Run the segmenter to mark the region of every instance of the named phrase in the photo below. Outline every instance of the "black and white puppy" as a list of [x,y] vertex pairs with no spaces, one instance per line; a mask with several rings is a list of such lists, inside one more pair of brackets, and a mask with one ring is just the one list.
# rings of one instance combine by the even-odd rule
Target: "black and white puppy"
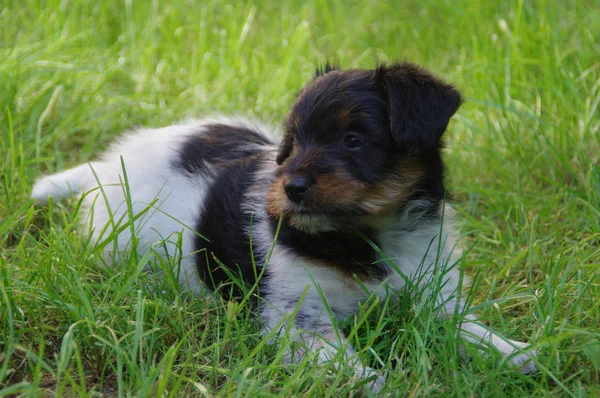
[[[83,223],[96,243],[118,230],[117,251],[131,250],[132,228],[124,227],[134,213],[136,251],[145,252],[152,246],[160,255],[178,258],[180,284],[196,293],[208,288],[236,295],[241,291],[231,281],[232,274],[253,284],[260,273],[261,316],[265,329],[291,333],[324,362],[344,358],[361,378],[375,376],[370,389],[378,391],[385,380],[352,356],[354,350],[334,328],[332,318],[342,319],[357,311],[359,303],[371,293],[382,297],[411,283],[435,295],[442,317],[467,311],[456,298],[460,275],[454,267],[460,255],[453,229],[450,210],[445,204],[444,166],[441,155],[442,136],[453,114],[461,104],[461,96],[456,89],[415,65],[404,63],[363,70],[324,69],[299,93],[284,124],[283,140],[278,146],[274,130],[239,119],[225,118],[191,122],[164,128],[136,130],[122,137],[99,160],[38,180],[31,196],[40,201],[62,198],[77,193],[84,195]],[[535,371],[534,352],[522,352],[526,344],[503,338],[467,315],[458,328],[463,339],[479,344],[490,344],[524,372]]]

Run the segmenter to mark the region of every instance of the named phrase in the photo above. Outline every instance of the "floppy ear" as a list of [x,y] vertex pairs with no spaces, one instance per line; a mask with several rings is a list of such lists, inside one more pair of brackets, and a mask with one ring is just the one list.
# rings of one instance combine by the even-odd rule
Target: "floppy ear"
[[276,159],[276,164],[280,165],[289,157],[293,148],[293,136],[287,132],[284,136],[279,148]]
[[388,104],[391,135],[398,145],[410,155],[417,155],[440,144],[440,139],[446,128],[450,119],[460,106],[462,102],[461,94],[451,85],[437,78],[427,71],[409,63],[402,63],[389,66],[383,65],[376,70],[376,78],[382,85]]

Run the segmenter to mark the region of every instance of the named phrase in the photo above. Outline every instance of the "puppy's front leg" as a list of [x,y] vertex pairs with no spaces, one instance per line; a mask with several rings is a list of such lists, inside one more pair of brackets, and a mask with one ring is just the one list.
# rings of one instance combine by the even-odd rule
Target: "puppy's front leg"
[[[460,336],[464,339],[481,347],[479,350],[483,355],[488,355],[484,346],[492,346],[497,350],[523,373],[528,374],[536,371],[537,367],[533,361],[536,356],[536,352],[528,350],[529,344],[504,338],[499,334],[480,323],[474,315],[467,314],[458,326]],[[438,302],[443,303],[438,316],[443,317],[452,315],[457,307],[462,312],[465,308],[465,304],[454,297],[459,287],[457,284],[459,278],[456,270],[452,270],[446,274],[449,278],[444,281],[442,287],[438,293]]]
[[[437,308],[437,317],[442,318],[452,317],[455,313],[462,314],[468,313],[465,302],[459,299],[460,283],[462,279],[457,266],[461,254],[453,237],[454,233],[451,228],[451,219],[446,219],[445,224],[439,225],[434,224],[421,230],[417,229],[412,233],[403,235],[399,238],[393,235],[385,237],[382,241],[387,244],[382,250],[390,257],[394,259],[403,275],[392,274],[390,278],[391,284],[397,288],[405,286],[406,280],[410,280],[421,293],[426,300],[433,300]],[[527,349],[528,344],[507,339],[478,322],[476,317],[472,315],[465,315],[457,327],[460,337],[481,347],[479,351],[486,356],[488,352],[487,347],[494,347],[511,363],[518,367],[522,373],[530,373],[536,370],[536,366],[533,362],[536,356],[535,352]],[[416,249],[420,247],[413,242],[428,242],[424,256]],[[443,234],[439,236],[440,229]],[[413,252],[413,257],[409,256]]]
[[335,369],[339,369],[342,363],[347,363],[353,370],[355,376],[365,379],[371,379],[367,387],[374,393],[379,392],[385,384],[385,379],[377,374],[375,370],[362,364],[355,351],[342,333],[334,328],[332,320],[320,298],[309,293],[301,300],[269,295],[261,313],[262,319],[268,330],[276,330],[278,337],[288,336],[294,340],[284,357],[284,361],[288,363],[300,363],[308,350],[318,354],[318,364],[323,365],[331,362]]
[[527,374],[535,372],[537,368],[533,360],[536,356],[536,351],[527,351],[529,344],[517,341],[506,339],[483,325],[477,321],[476,317],[468,314],[460,327],[460,334],[466,340],[479,345],[484,344],[489,344],[496,348],[496,349],[523,373]]

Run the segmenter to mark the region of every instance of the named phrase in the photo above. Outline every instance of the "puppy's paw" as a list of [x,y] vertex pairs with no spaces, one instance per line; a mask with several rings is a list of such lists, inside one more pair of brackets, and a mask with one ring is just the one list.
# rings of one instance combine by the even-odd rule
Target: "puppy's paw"
[[531,374],[537,372],[538,370],[537,366],[534,361],[537,357],[537,352],[533,350],[529,350],[530,345],[526,343],[510,340],[497,339],[493,343],[503,356],[507,358],[510,363],[519,369],[522,374]]
[[538,372],[537,365],[532,361],[536,358],[537,354],[534,350],[525,354],[520,354],[515,356],[510,359],[510,362],[519,368],[520,372],[524,374],[533,374]]
[[[49,177],[44,177],[37,180],[32,190],[31,197],[36,200],[37,204],[43,205],[47,204],[50,196],[56,196],[57,190],[56,183],[55,185]],[[58,195],[62,197],[62,192]]]
[[386,383],[385,377],[379,375],[377,371],[369,367],[364,367],[356,370],[355,375],[361,378],[369,381],[364,385],[372,394],[377,395],[384,387]]
[[538,372],[538,368],[534,361],[537,357],[537,352],[534,350],[529,350],[529,344],[513,341],[511,341],[513,344],[518,345],[518,349],[512,351],[509,356],[509,360],[513,365],[519,369],[521,373],[526,374],[532,374]]

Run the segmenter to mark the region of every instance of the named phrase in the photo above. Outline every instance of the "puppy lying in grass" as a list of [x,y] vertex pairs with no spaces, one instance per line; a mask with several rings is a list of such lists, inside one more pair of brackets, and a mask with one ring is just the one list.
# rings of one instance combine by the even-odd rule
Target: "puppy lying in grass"
[[[406,287],[420,289],[438,306],[438,317],[461,316],[457,329],[464,340],[494,347],[525,374],[535,370],[533,351],[525,352],[526,344],[504,338],[480,324],[458,298],[459,272],[454,268],[460,255],[453,229],[451,210],[445,205],[444,164],[441,157],[442,137],[450,119],[462,103],[458,90],[415,65],[404,63],[363,70],[323,69],[299,94],[285,121],[283,140],[278,145],[271,130],[241,119],[227,118],[195,121],[159,129],[139,129],[125,135],[96,161],[38,180],[31,195],[41,202],[77,194],[83,195],[83,228],[97,244],[116,234],[116,252],[145,251],[159,240],[160,255],[179,258],[178,278],[181,285],[195,292],[213,288],[230,297],[240,296],[243,289],[231,281],[239,279],[258,284],[261,298],[260,312],[265,331],[293,336],[303,349],[289,351],[287,360],[298,361],[306,350],[316,351],[321,362],[347,361],[359,377],[368,378],[372,392],[379,391],[386,382],[375,370],[363,365],[333,323],[357,311],[359,303],[372,294],[382,297]],[[112,245],[107,245],[107,258],[116,258]]]

